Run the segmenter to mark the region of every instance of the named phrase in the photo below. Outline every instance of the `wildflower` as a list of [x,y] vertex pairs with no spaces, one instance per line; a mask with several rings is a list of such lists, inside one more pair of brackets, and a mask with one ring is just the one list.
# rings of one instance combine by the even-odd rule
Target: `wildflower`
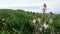
[[51,15],[54,13],[50,12],[50,16]]
[[45,11],[47,8],[46,4],[44,2],[43,9],[43,13],[45,13]]
[[6,27],[6,23],[2,23],[5,25]]
[[41,19],[39,17],[38,19],[39,23],[41,23]]
[[37,21],[34,19],[33,22],[34,23]]
[[40,27],[39,30],[42,31],[42,27]]
[[34,19],[33,22],[34,23],[40,23],[41,21],[39,18],[38,19]]
[[2,21],[6,20],[4,19],[6,18],[2,18]]
[[48,24],[44,23],[44,28],[46,29],[50,26]]
[[51,23],[54,21],[50,18],[49,21]]

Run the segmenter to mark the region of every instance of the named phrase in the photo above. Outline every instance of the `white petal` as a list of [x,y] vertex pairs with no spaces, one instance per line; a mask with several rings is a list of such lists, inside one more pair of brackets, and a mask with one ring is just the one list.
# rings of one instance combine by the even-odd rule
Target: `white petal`
[[49,25],[48,26],[45,22],[44,24],[44,28],[47,29]]
[[42,28],[38,29],[41,31],[42,31]]
[[33,23],[37,22],[35,21],[37,20],[33,20]]
[[3,17],[2,21],[6,20],[4,19]]
[[49,21],[51,24],[53,20],[51,19],[49,19]]

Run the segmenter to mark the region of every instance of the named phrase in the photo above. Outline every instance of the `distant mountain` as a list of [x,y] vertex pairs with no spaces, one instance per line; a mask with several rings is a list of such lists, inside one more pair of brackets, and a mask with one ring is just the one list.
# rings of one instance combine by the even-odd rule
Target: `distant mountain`
[[[42,8],[39,6],[27,6],[25,7],[13,7],[1,8],[0,9],[11,9],[15,10],[19,9],[27,11],[28,11],[32,12],[30,11],[35,12],[42,13]],[[60,13],[58,9],[57,10],[51,9],[47,9],[46,13],[49,13],[50,11],[56,14],[60,14]]]
[[40,7],[35,6],[31,6],[29,7],[12,7],[2,8],[5,9],[40,9]]

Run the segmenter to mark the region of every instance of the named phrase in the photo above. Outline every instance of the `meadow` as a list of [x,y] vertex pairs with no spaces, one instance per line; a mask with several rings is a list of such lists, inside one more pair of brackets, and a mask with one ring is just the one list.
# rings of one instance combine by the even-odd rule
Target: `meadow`
[[[41,18],[41,13],[39,14],[40,13],[35,13],[35,16],[32,15],[32,12],[28,12],[23,10],[18,10],[6,9],[0,9],[0,34],[33,34],[33,32],[35,27],[33,21],[32,21],[35,17],[36,15],[37,18]],[[60,14],[53,14],[52,18],[53,20],[52,26],[55,28],[54,32],[55,30],[55,34],[60,34]],[[47,32],[51,30],[48,30],[44,33],[49,34],[49,32]],[[48,17],[48,14],[47,15]],[[47,17],[46,16],[46,18],[47,18]]]

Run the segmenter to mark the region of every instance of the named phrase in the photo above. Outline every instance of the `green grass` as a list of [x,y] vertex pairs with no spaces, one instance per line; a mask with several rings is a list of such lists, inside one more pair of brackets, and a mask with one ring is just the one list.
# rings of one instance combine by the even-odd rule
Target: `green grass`
[[[35,18],[35,16],[38,18],[41,18],[41,14],[38,13],[35,13],[35,16],[33,16],[31,12],[26,12],[22,10],[9,10],[7,9],[7,10],[3,9],[0,10],[0,34],[32,34],[35,27],[34,27],[34,24],[32,22],[33,19]],[[59,28],[60,28],[60,14],[54,14],[52,17],[53,18],[53,23],[52,24],[56,28],[56,33],[57,31],[60,32],[60,31],[59,31],[60,29]],[[59,30],[58,29],[59,29]]]

